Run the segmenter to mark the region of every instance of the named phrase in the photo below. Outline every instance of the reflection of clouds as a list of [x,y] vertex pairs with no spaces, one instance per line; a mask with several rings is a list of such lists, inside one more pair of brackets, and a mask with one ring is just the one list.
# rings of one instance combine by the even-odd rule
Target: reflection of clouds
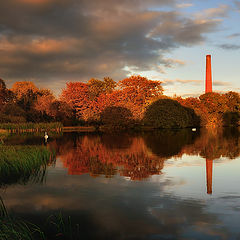
[[[74,176],[67,176],[63,170],[59,175],[53,175],[49,172],[46,186],[37,185],[18,187],[9,187],[6,192],[2,194],[8,208],[16,213],[24,215],[47,215],[61,209],[68,215],[86,213],[93,218],[95,223],[102,228],[103,232],[107,231],[120,232],[124,235],[124,238],[128,236],[134,236],[137,238],[145,236],[152,237],[156,236],[163,237],[179,238],[187,236],[186,232],[194,233],[198,232],[199,222],[206,224],[213,236],[220,236],[225,231],[216,229],[216,224],[223,224],[218,219],[217,215],[205,212],[205,203],[194,199],[184,200],[171,194],[166,194],[163,189],[170,185],[174,184],[171,179],[167,179],[163,178],[161,184],[157,182],[139,182],[127,181],[120,177],[111,179],[101,178],[92,178],[88,175]],[[226,230],[225,235],[229,236]],[[204,235],[210,234],[205,232]]]

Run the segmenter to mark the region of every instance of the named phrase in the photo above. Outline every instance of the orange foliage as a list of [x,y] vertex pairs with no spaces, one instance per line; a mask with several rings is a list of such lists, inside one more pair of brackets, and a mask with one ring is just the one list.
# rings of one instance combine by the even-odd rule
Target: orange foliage
[[88,173],[93,176],[104,175],[110,177],[118,173],[123,176],[128,177],[133,180],[141,180],[155,174],[160,174],[164,166],[164,161],[173,157],[180,157],[185,154],[190,155],[199,155],[204,158],[212,160],[217,159],[223,156],[232,159],[240,156],[240,137],[239,133],[233,134],[227,130],[214,132],[203,129],[198,136],[194,137],[196,133],[189,131],[182,130],[174,134],[174,132],[159,132],[159,134],[149,134],[146,139],[145,135],[131,137],[126,134],[118,136],[114,135],[92,135],[79,136],[74,142],[70,139],[62,144],[56,143],[50,143],[56,145],[57,150],[57,154],[67,169],[69,174],[83,174]]
[[89,87],[87,84],[79,82],[69,82],[64,90],[62,91],[61,100],[67,103],[71,107],[76,110],[76,115],[77,113],[78,118],[81,118],[84,111],[88,109],[90,104],[89,93]]
[[26,95],[30,94],[34,94],[38,92],[39,90],[35,85],[33,82],[27,81],[23,81],[21,82],[15,82],[12,87],[12,89],[11,89],[13,93],[14,93],[17,98],[18,99],[19,99],[25,96]]
[[160,174],[160,172],[163,167],[163,159],[153,155],[147,150],[142,138],[133,138],[130,146],[126,149],[114,149],[110,150],[101,142],[99,137],[90,137],[86,136],[76,142],[76,147],[72,148],[60,155],[60,158],[63,162],[65,167],[68,168],[68,174],[80,174],[89,173],[93,176],[96,176],[102,174],[108,177],[116,174],[118,168],[121,176],[129,177],[133,180],[138,180],[149,177],[151,175],[156,174]]
[[225,94],[221,94],[213,92],[209,92],[202,95],[198,98],[188,98],[184,99],[180,98],[175,99],[182,104],[184,106],[194,109],[197,115],[201,117],[201,124],[203,125],[212,126],[223,125],[224,115],[224,114],[228,112],[233,113],[240,113],[240,97],[239,93],[231,92],[229,92]]
[[87,84],[79,82],[74,83],[72,82],[67,83],[67,87],[62,92],[61,99],[68,103],[70,106],[76,110],[78,118],[81,118],[85,120],[99,120],[100,114],[106,107],[111,106],[118,106],[128,108],[132,112],[135,119],[140,119],[142,116],[146,106],[151,99],[158,97],[162,95],[163,90],[161,86],[161,82],[157,81],[151,81],[146,78],[138,76],[132,76],[121,81],[118,85],[118,89],[115,90],[116,84],[111,78],[106,78],[102,81],[95,79],[91,79]]
[[51,105],[55,99],[55,98],[52,94],[48,94],[46,95],[39,96],[38,95],[37,100],[35,104],[35,109],[42,113],[43,114],[44,112],[49,115],[51,115],[51,110],[50,112]]
[[161,82],[157,81],[148,80],[147,78],[139,76],[132,76],[130,77],[125,79],[119,82],[118,86],[120,87],[120,90],[118,94],[119,96],[119,105],[123,106],[131,110],[135,119],[141,119],[145,110],[147,106],[151,101],[153,99],[155,99],[161,96],[162,96],[163,90],[162,85],[161,87]]

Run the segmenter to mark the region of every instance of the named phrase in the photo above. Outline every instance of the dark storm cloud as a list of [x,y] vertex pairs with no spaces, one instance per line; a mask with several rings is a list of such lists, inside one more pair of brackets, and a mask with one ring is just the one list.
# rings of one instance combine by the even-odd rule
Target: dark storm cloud
[[[187,17],[174,10],[176,0],[151,0],[147,1],[141,0],[94,0],[90,1],[84,0],[11,0],[0,2],[0,67],[1,77],[10,81],[33,79],[38,83],[48,84],[54,88],[63,86],[63,81],[74,80],[86,81],[92,77],[101,78],[108,75],[118,80],[126,76],[128,72],[124,70],[125,66],[136,67],[140,70],[158,70],[159,66],[170,67],[175,64],[164,58],[164,54],[180,46],[190,46],[202,42],[206,38],[205,34],[216,30],[220,22],[212,19],[199,19],[193,16]],[[166,11],[166,7],[171,10]]]
[[236,50],[240,49],[240,45],[234,44],[223,44],[219,45],[219,47],[225,50]]

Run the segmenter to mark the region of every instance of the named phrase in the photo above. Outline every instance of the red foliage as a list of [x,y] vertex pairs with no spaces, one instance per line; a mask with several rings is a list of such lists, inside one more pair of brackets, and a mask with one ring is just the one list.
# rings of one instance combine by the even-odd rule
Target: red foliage
[[80,82],[69,82],[64,90],[62,91],[61,100],[64,101],[70,105],[70,107],[71,107],[76,110],[76,113],[79,118],[81,118],[83,114],[84,111],[88,109],[90,105],[89,92],[89,87],[87,84]]
[[132,143],[128,148],[124,149],[115,149],[109,150],[105,145],[101,143],[99,137],[92,138],[85,136],[81,141],[77,141],[76,146],[69,149],[65,152],[61,154],[60,158],[61,158],[63,162],[65,167],[68,168],[68,173],[80,175],[80,174],[89,173],[93,176],[96,176],[102,174],[108,177],[116,174],[118,168],[121,175],[124,176],[129,177],[133,180],[140,180],[148,177],[154,174],[160,174],[164,161],[163,159],[153,155],[149,152],[142,138],[133,138]]

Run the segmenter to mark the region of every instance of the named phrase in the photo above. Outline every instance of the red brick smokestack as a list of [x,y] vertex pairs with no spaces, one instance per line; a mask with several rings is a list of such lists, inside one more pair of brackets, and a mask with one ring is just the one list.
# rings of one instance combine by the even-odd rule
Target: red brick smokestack
[[212,79],[211,64],[211,55],[207,55],[206,58],[206,82],[205,89],[205,93],[212,92]]
[[207,159],[206,160],[206,172],[207,188],[207,194],[212,194],[212,174],[213,168],[212,170],[213,166],[213,160]]

